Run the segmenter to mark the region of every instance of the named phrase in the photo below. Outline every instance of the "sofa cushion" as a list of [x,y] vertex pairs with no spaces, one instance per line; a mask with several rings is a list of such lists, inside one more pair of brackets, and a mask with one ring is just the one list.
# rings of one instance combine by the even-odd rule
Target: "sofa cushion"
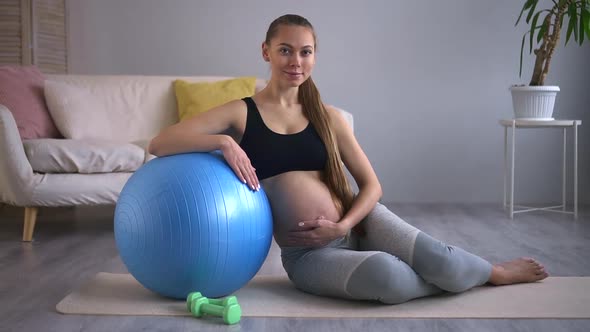
[[154,155],[149,153],[148,150],[149,144],[151,140],[149,139],[145,140],[141,140],[130,142],[133,144],[138,146],[142,149],[145,151],[144,163],[146,163],[155,158],[157,158],[158,157]]
[[34,171],[41,173],[86,173],[132,172],[136,170],[144,163],[145,153],[143,149],[135,144],[91,139],[76,140],[68,139],[35,139],[23,141],[25,152]]
[[190,83],[183,80],[175,80],[174,85],[178,108],[180,122],[197,114],[226,103],[232,100],[239,99],[254,95],[256,84],[256,77],[241,77],[238,78],[213,82],[206,82]]
[[0,103],[8,108],[14,117],[21,139],[52,138],[59,138],[61,136],[49,114],[43,95],[43,91],[44,75],[34,66],[0,66]]
[[126,129],[120,125],[128,123],[121,118],[125,114],[118,114],[116,109],[109,108],[105,99],[92,93],[87,89],[61,82],[46,80],[45,85],[44,92],[47,105],[56,125],[65,138],[74,139],[101,139],[112,138],[117,139],[117,132]]

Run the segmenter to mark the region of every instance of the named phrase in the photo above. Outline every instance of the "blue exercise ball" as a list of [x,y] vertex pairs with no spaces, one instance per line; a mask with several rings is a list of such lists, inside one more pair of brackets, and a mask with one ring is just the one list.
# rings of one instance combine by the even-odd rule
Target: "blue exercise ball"
[[144,165],[133,174],[123,188],[116,206],[114,220],[114,231],[116,243],[122,260],[131,274],[146,288],[163,296],[180,299],[185,299],[190,292],[199,291],[205,296],[214,298],[228,295],[244,286],[259,270],[269,252],[272,236],[272,216],[269,202],[263,189],[253,191],[240,181],[220,153],[189,153],[156,158]]

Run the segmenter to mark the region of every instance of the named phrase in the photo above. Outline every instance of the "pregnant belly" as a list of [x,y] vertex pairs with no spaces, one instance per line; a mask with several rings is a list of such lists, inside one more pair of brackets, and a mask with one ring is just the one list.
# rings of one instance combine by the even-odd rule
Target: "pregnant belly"
[[276,242],[281,246],[286,246],[286,239],[289,231],[295,230],[299,228],[298,223],[302,221],[316,219],[321,216],[328,220],[336,222],[340,220],[341,216],[333,201],[328,188],[320,179],[321,175],[319,171],[293,171],[278,175],[274,177],[263,180],[262,183],[271,205],[274,223],[274,234]]

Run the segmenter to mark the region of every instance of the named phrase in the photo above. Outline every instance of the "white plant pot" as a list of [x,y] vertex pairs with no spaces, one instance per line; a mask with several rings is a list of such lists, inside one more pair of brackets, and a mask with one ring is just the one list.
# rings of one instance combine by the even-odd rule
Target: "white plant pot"
[[510,88],[512,95],[513,106],[515,119],[526,120],[537,120],[541,121],[545,120],[554,120],[553,115],[554,106],[557,93],[561,89],[557,86],[512,86]]

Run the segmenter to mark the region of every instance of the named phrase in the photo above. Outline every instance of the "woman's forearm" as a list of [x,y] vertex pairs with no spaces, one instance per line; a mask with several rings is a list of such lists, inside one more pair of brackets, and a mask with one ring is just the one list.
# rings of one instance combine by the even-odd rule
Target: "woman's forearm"
[[348,231],[354,227],[371,211],[382,196],[382,190],[380,185],[378,182],[360,188],[358,195],[354,199],[351,207],[347,213],[342,218],[339,223],[347,229]]
[[199,134],[187,135],[183,133],[179,134],[163,132],[159,135],[150,141],[148,149],[149,153],[158,156],[163,156],[181,153],[194,152],[207,152],[222,149],[226,144],[231,144],[233,140],[230,136],[221,134],[215,135],[207,135]]

